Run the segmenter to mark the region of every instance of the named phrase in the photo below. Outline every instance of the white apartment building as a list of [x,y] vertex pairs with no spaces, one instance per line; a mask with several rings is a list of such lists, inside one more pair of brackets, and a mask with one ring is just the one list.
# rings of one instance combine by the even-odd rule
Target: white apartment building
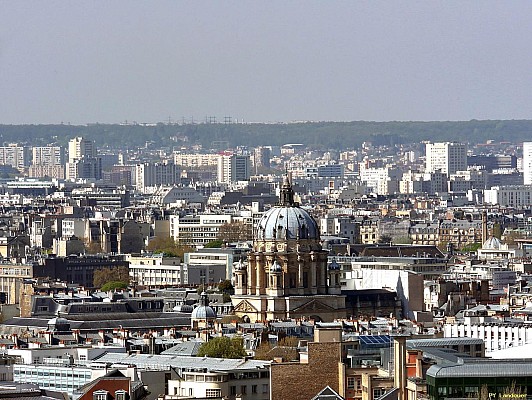
[[525,185],[532,185],[532,142],[523,142],[523,159],[522,163],[523,175],[523,180]]
[[218,181],[219,183],[230,184],[231,182],[244,181],[250,180],[251,168],[250,156],[246,155],[239,155],[233,154],[231,155],[218,155],[217,173]]
[[85,158],[76,160],[75,161],[66,163],[66,168],[65,175],[66,179],[70,180],[85,179],[93,179],[97,180],[101,179],[102,175],[102,169],[101,158],[97,157],[91,157]]
[[79,137],[70,140],[68,146],[68,162],[66,163],[65,174],[66,179],[70,180],[85,179],[93,179],[98,180],[102,178],[102,161],[100,157],[97,157],[96,147],[92,141]]
[[484,190],[484,202],[488,204],[519,208],[522,207],[529,207],[532,203],[532,185],[514,185],[512,186],[495,186],[490,189]]
[[470,168],[465,171],[457,171],[449,175],[449,191],[466,191],[472,189],[485,189],[487,185],[488,179],[488,175],[486,170],[478,168]]
[[219,154],[210,154],[192,153],[194,154],[186,153],[188,154],[174,153],[174,164],[184,167],[205,167],[210,166],[214,167],[218,165]]
[[29,163],[29,153],[28,148],[14,144],[10,144],[12,145],[0,147],[0,165],[8,165],[19,170],[23,170]]
[[450,142],[444,142],[442,143],[426,143],[426,172],[435,172],[439,170],[448,175],[455,173],[457,171],[463,171],[467,170],[467,145],[462,143]]
[[93,142],[82,137],[77,137],[70,140],[68,144],[68,162],[71,163],[84,157],[88,157],[89,158],[97,156],[96,148]]
[[135,172],[136,176],[136,189],[144,193],[151,187],[153,187],[179,184],[181,180],[181,168],[172,162],[173,161],[166,161],[154,163],[149,162],[138,164],[137,163]]
[[62,148],[59,146],[46,146],[42,147],[32,147],[32,162],[33,166],[58,166],[64,164],[64,160]]
[[398,169],[388,167],[378,168],[368,168],[361,164],[360,173],[360,180],[366,183],[367,187],[372,188],[374,193],[381,195],[387,195],[399,192],[399,181],[402,176],[402,172]]
[[338,236],[349,239],[349,243],[353,244],[357,243],[359,237],[360,229],[360,223],[353,218],[347,217],[340,217],[326,216],[320,219],[320,234],[325,235]]
[[137,256],[127,255],[126,259],[129,263],[129,274],[131,279],[141,286],[156,287],[179,285],[188,283],[187,270],[186,265],[182,265],[178,257],[163,257],[162,255],[146,256]]
[[521,346],[532,343],[532,325],[524,323],[509,323],[486,321],[484,317],[466,317],[464,322],[448,323],[443,326],[444,337],[450,337],[454,338],[459,337],[479,338],[485,341],[485,348],[487,353],[508,348]]
[[170,216],[170,235],[176,241],[180,241],[193,246],[201,247],[210,242],[217,239],[220,227],[224,224],[234,222],[233,216],[228,214],[200,214],[198,215],[190,215],[184,216],[174,215]]

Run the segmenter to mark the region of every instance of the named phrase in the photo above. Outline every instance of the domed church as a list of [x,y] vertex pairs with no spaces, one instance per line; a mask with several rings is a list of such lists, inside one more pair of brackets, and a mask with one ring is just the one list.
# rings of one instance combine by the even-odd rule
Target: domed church
[[321,321],[328,321],[345,317],[345,296],[341,295],[340,282],[340,267],[335,261],[327,265],[327,251],[322,250],[318,225],[312,216],[294,201],[294,192],[288,176],[285,176],[280,192],[279,203],[264,214],[254,230],[253,250],[248,255],[247,263],[240,263],[233,268],[235,293],[232,297],[235,314],[250,322],[306,317]]

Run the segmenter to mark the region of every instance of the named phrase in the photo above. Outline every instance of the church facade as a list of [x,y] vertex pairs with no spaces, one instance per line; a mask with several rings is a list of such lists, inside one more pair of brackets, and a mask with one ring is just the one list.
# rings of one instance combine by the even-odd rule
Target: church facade
[[234,267],[235,294],[232,298],[235,314],[250,322],[296,318],[308,318],[326,322],[345,317],[345,296],[341,295],[340,282],[340,266],[335,262],[327,264],[327,251],[322,250],[318,225],[311,215],[299,206],[294,200],[294,193],[288,177],[285,178],[280,191],[279,203],[264,214],[254,231],[254,243],[246,263],[241,262]]

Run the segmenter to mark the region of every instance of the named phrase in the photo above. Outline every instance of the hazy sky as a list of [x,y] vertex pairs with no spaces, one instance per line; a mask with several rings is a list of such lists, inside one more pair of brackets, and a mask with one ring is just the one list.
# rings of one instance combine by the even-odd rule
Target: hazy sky
[[222,119],[227,116],[248,121],[339,120],[419,120],[532,119],[532,1],[526,1],[300,1],[65,1],[20,1],[0,0],[0,123],[119,122],[126,121],[151,122],[187,119],[204,120],[207,115]]

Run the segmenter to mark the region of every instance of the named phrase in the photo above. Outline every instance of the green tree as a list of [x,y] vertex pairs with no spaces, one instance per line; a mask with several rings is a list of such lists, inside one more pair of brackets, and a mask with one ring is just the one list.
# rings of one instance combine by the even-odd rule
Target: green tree
[[391,244],[393,239],[390,235],[381,235],[378,240],[378,243],[381,244]]
[[93,286],[99,288],[103,287],[106,283],[111,282],[123,282],[127,285],[129,281],[129,269],[125,266],[112,267],[114,268],[107,267],[96,269],[93,276]]
[[462,246],[461,252],[467,253],[470,252],[476,252],[480,247],[481,249],[482,245],[481,243],[471,243],[473,244],[469,244],[463,247]]
[[245,222],[236,221],[235,222],[223,224],[219,229],[218,236],[218,240],[220,240],[224,243],[253,240],[252,224],[243,223]]
[[106,283],[99,289],[103,292],[113,291],[117,289],[124,289],[128,287],[128,283],[123,281],[111,281]]
[[504,236],[504,240],[507,244],[511,245],[515,245],[516,241],[516,239],[521,239],[525,238],[525,234],[524,233],[517,230],[509,230],[505,232]]
[[230,302],[231,300],[231,295],[234,294],[234,288],[230,280],[224,280],[218,284],[218,291],[219,291],[224,294],[223,295],[223,301],[226,302]]
[[500,223],[495,223],[493,227],[493,236],[499,239],[501,239],[502,235],[502,229]]
[[221,248],[223,244],[223,241],[218,239],[211,241],[203,246],[206,248]]
[[413,242],[412,238],[408,236],[403,236],[396,238],[394,241],[395,244],[412,244]]
[[102,248],[100,243],[96,241],[92,241],[86,238],[82,239],[84,243],[85,251],[88,254],[97,254],[102,253]]
[[243,346],[243,339],[239,337],[230,338],[223,336],[221,337],[216,337],[202,344],[199,349],[198,354],[199,357],[227,358],[234,359],[246,357],[246,352]]
[[169,237],[154,237],[149,243],[147,249],[152,252],[158,254],[162,254],[168,257],[178,257],[183,258],[184,253],[189,252],[193,250],[191,246],[181,244],[175,241],[172,237],[168,236]]

